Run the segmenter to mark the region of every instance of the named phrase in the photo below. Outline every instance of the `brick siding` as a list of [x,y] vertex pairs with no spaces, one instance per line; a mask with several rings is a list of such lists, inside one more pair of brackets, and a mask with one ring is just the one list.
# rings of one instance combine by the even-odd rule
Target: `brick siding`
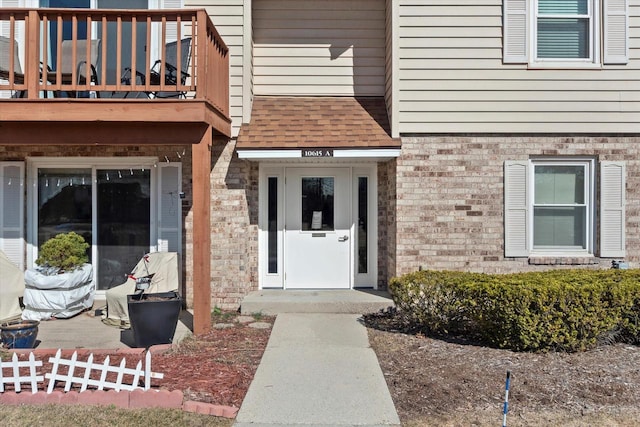
[[[626,161],[626,233],[627,261],[637,265],[640,260],[640,255],[632,250],[640,245],[640,144],[640,138],[636,137],[490,136],[435,136],[431,137],[403,137],[401,157],[397,159],[397,241],[395,259],[396,274],[402,274],[420,269],[448,269],[503,273],[519,271],[577,267],[562,261],[565,265],[555,266],[539,262],[529,263],[528,258],[504,258],[503,182],[504,178],[504,160],[524,160],[532,156],[593,156],[599,161]],[[595,264],[579,262],[581,268],[609,268],[611,259],[601,259]]]

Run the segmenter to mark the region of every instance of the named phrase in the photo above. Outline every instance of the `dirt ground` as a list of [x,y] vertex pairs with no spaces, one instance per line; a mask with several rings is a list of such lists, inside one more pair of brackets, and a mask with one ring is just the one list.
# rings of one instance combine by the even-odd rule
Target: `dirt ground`
[[402,332],[402,325],[387,316],[365,315],[365,322],[369,327],[370,344],[376,353],[403,425],[446,426],[466,426],[502,425],[507,370],[511,372],[507,426],[640,426],[640,347],[618,344],[605,346],[583,353],[519,353],[476,345],[426,337]]

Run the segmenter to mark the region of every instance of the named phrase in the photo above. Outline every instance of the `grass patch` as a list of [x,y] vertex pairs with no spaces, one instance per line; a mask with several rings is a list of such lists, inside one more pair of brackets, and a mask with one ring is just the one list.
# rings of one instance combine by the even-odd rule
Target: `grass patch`
[[110,426],[131,427],[144,425],[180,427],[214,426],[227,427],[233,425],[233,420],[175,410],[159,409],[119,409],[113,406],[55,405],[25,405],[21,406],[5,405],[0,407],[0,423],[3,427],[47,425],[63,425],[68,427],[79,426]]

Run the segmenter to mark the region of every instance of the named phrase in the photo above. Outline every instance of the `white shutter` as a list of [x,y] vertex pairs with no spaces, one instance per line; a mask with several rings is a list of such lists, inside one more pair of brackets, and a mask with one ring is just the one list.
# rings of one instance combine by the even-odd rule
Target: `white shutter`
[[629,24],[629,9],[628,0],[604,0],[604,64],[626,64],[629,60],[629,36],[628,32]]
[[0,162],[0,200],[1,204],[0,213],[0,248],[10,260],[22,270],[24,270],[25,243],[24,238],[24,162]]
[[[163,9],[184,9],[184,0],[160,0],[160,7]],[[166,43],[178,40],[177,39],[177,25],[173,22],[168,22],[166,29]],[[181,30],[181,38],[185,38],[185,25],[183,22]]]
[[600,257],[625,257],[625,162],[604,161],[600,163]]
[[159,191],[158,200],[158,227],[157,231],[158,241],[158,251],[181,252],[181,233],[182,211],[182,200],[180,199],[181,183],[181,163],[158,163],[158,187]]
[[504,189],[505,207],[504,213],[505,219],[505,257],[526,257],[529,255],[528,246],[528,194],[527,189],[528,165],[528,161],[506,161],[504,168]]
[[528,63],[528,15],[527,13],[529,0],[503,0],[503,63]]

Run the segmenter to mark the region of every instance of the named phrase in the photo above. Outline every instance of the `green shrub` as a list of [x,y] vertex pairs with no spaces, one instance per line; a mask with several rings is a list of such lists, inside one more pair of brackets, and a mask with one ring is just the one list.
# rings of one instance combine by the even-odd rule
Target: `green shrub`
[[489,345],[521,351],[580,351],[595,347],[598,343],[621,341],[633,343],[640,343],[640,270],[553,270],[555,271],[497,275],[444,271],[425,271],[408,274],[391,280],[389,287],[397,307],[415,327],[431,334],[454,334],[481,339]]
[[86,251],[89,247],[82,236],[74,232],[59,234],[45,242],[39,249],[39,256],[35,262],[38,266],[53,270],[56,273],[71,271],[76,269],[88,262],[88,257]]

